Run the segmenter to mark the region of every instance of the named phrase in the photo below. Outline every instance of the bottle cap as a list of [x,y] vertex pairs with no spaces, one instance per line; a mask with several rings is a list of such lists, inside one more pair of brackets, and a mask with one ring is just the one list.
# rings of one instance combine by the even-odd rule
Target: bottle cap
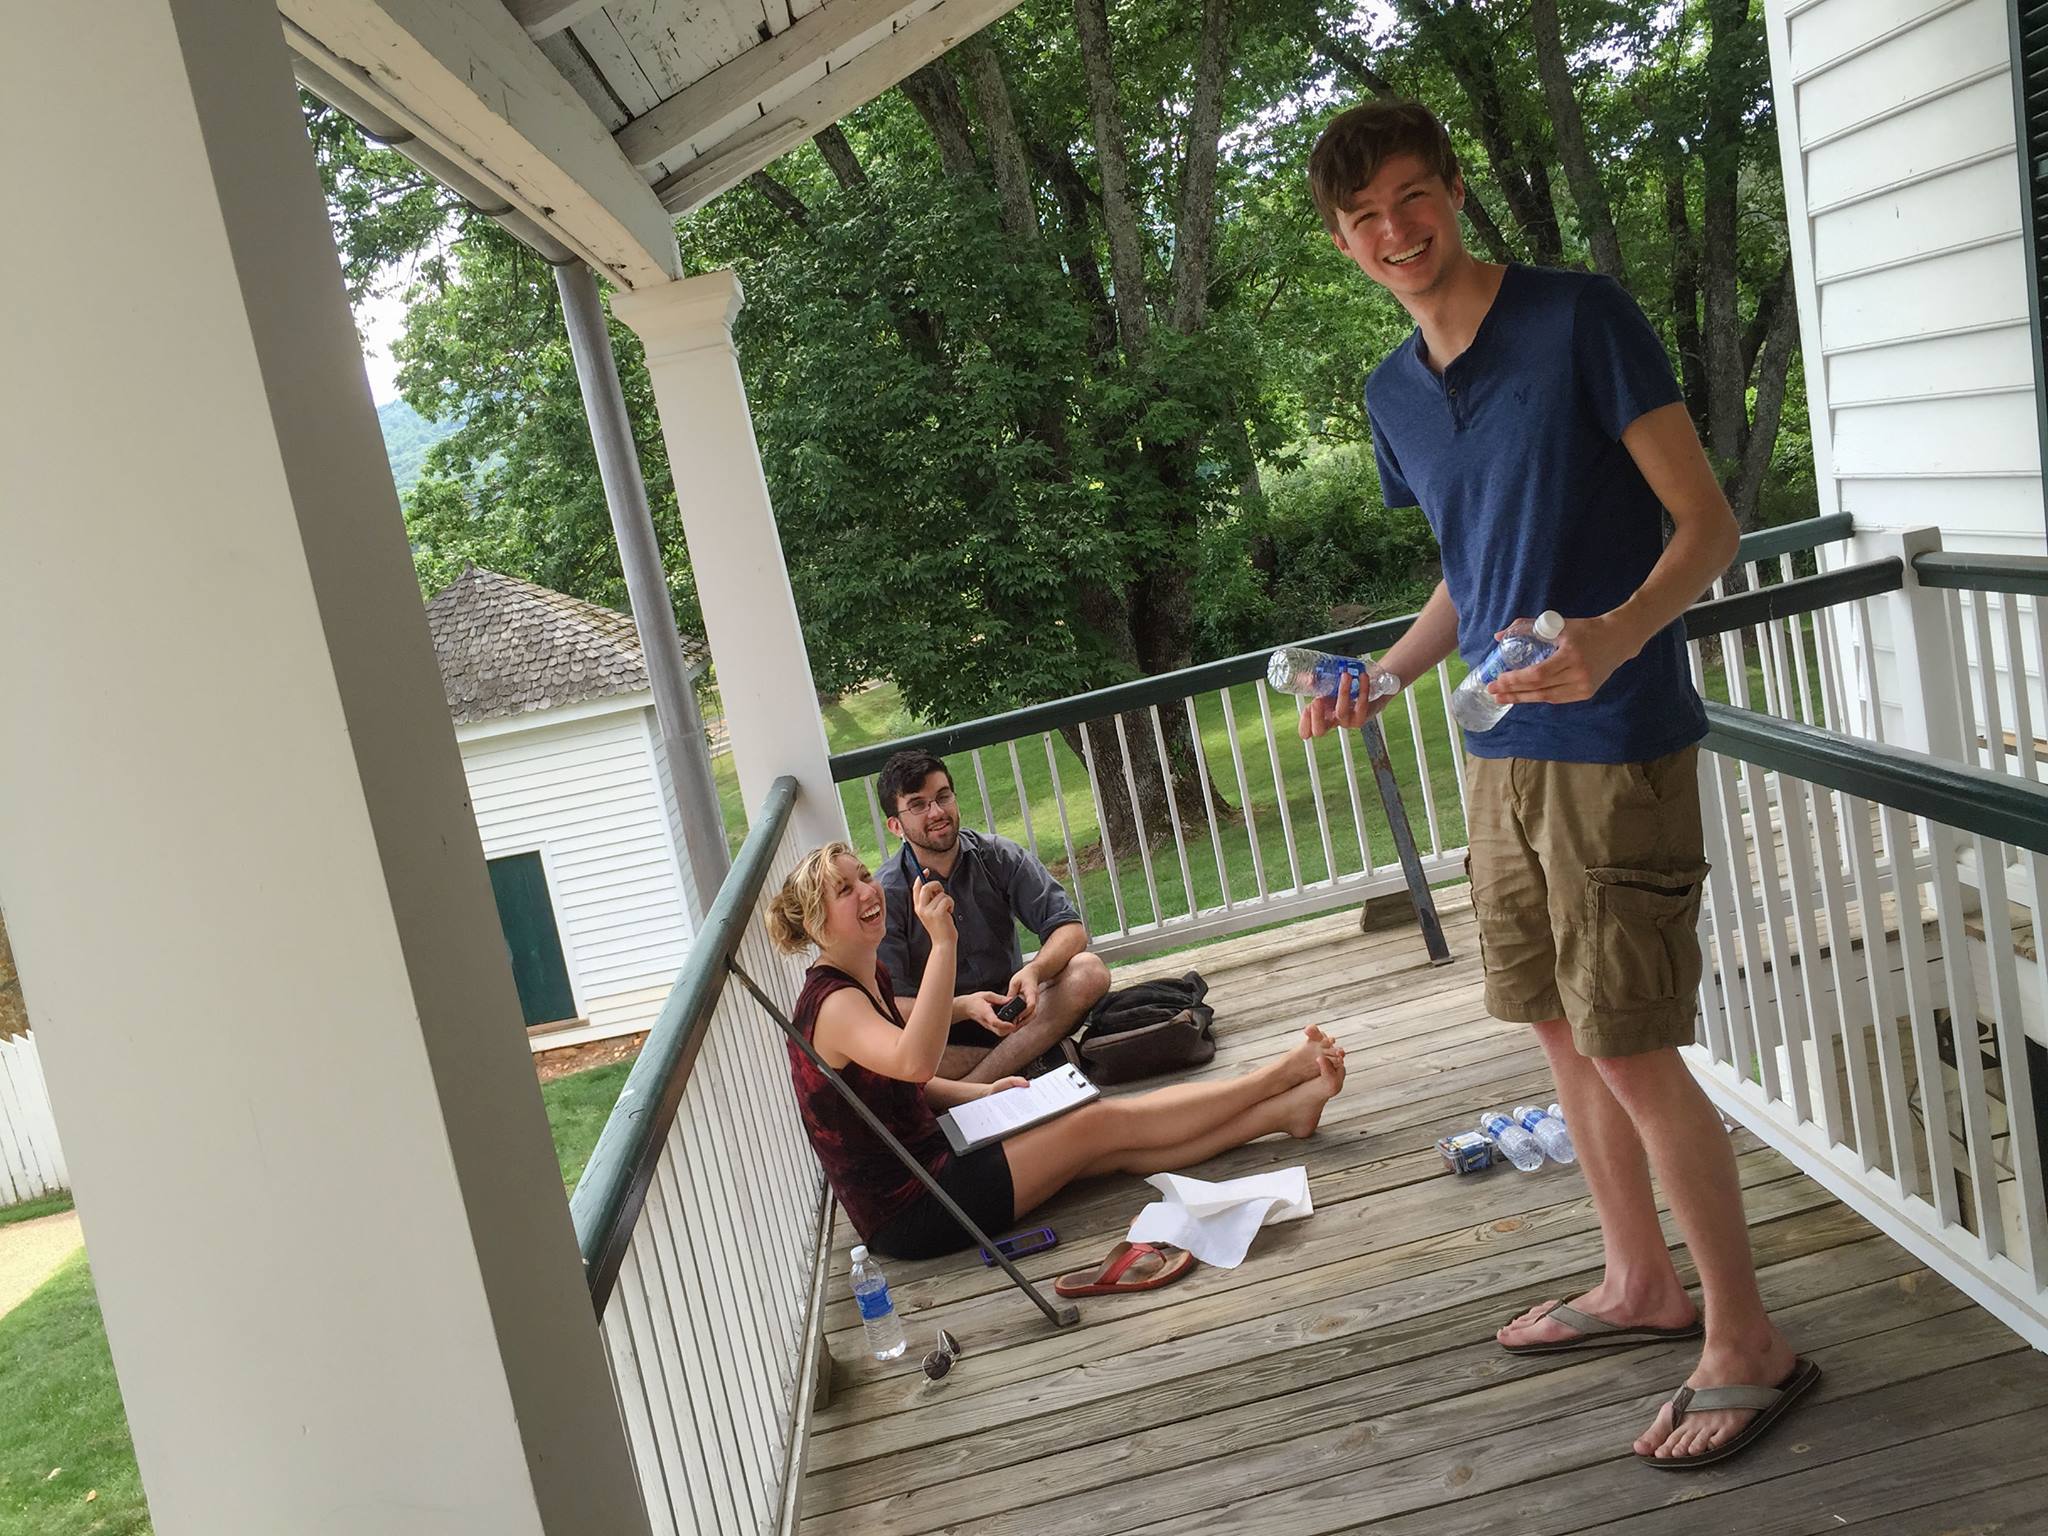
[[1536,636],[1545,641],[1555,641],[1562,633],[1565,624],[1562,616],[1554,610],[1545,610],[1536,619],[1533,626]]
[[868,1257],[868,1249],[863,1245],[855,1245],[850,1251],[850,1262],[856,1264],[865,1262]]

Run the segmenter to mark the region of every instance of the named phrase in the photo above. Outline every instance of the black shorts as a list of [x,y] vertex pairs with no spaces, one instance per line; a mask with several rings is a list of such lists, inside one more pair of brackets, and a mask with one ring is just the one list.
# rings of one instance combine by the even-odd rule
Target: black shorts
[[972,1020],[956,1020],[949,1025],[948,1044],[990,1049],[999,1043],[1001,1037]]
[[[953,1158],[935,1175],[940,1185],[991,1238],[1005,1234],[1014,1218],[1014,1194],[1011,1174],[1002,1143],[995,1143]],[[883,1256],[908,1260],[931,1258],[957,1251],[975,1242],[931,1192],[920,1183],[916,1201],[867,1238],[869,1247]]]

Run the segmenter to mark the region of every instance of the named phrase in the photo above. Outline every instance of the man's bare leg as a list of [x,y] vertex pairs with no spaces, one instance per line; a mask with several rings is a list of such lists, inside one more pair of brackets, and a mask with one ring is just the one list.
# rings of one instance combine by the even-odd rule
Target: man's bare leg
[[[1699,1272],[1705,1308],[1706,1338],[1701,1360],[1686,1383],[1698,1387],[1733,1385],[1775,1386],[1791,1372],[1797,1356],[1768,1317],[1758,1286],[1735,1160],[1722,1121],[1674,1048],[1597,1060],[1596,1069],[1633,1124],[1649,1155]],[[1675,1432],[1670,1428],[1668,1404],[1635,1446],[1639,1454],[1693,1456],[1727,1440],[1754,1416],[1749,1410],[1691,1411]]]
[[[1678,1275],[1659,1224],[1645,1149],[1626,1110],[1611,1091],[1594,1061],[1578,1053],[1566,1020],[1554,1019],[1533,1026],[1549,1059],[1576,1152],[1599,1216],[1606,1267],[1600,1284],[1569,1303],[1578,1310],[1619,1324],[1676,1327],[1692,1323],[1696,1311]],[[1555,1302],[1547,1299],[1496,1332],[1500,1343],[1518,1346],[1562,1341],[1575,1337],[1575,1330],[1544,1315]]]
[[[1022,1072],[1035,1060],[1074,1032],[1083,1018],[1108,989],[1110,977],[1108,966],[1090,951],[1075,956],[1052,981],[1041,987],[1036,1010],[1031,1018],[997,1044],[960,1076],[959,1080],[984,1083]],[[955,1050],[972,1048],[948,1047],[947,1057]],[[946,1060],[942,1056],[941,1070],[946,1072]]]

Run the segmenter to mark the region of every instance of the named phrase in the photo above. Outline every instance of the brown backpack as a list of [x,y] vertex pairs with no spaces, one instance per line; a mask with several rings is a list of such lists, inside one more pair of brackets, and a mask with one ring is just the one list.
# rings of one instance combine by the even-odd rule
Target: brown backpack
[[1096,1083],[1115,1084],[1207,1064],[1215,1056],[1214,1010],[1205,1003],[1205,980],[1192,971],[1181,978],[1146,982],[1110,991],[1098,1001],[1076,1033],[1061,1044],[1062,1055]]

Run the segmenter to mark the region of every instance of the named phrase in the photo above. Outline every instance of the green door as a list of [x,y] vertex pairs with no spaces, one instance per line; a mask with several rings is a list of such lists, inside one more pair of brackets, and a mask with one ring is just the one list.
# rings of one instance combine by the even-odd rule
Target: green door
[[489,872],[526,1025],[532,1026],[576,1017],[576,1008],[540,853],[528,852],[487,861]]

